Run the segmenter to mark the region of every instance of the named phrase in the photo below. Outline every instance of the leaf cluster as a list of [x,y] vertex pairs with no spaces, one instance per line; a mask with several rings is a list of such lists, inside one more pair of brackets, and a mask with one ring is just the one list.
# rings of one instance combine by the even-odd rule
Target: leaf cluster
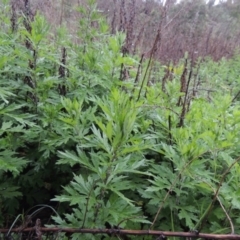
[[[231,60],[222,59],[218,64],[210,59],[201,60],[194,66],[186,57],[176,66],[165,66],[158,62],[151,60],[151,68],[148,67],[149,59],[145,59],[142,64],[138,56],[123,55],[122,48],[126,36],[120,32],[112,36],[108,31],[106,22],[97,10],[95,3],[91,1],[88,8],[78,9],[82,16],[79,25],[79,44],[74,44],[63,33],[68,31],[62,27],[57,30],[57,37],[51,34],[49,25],[45,18],[38,13],[32,21],[26,16],[19,17],[17,30],[12,31],[9,20],[10,8],[6,11],[3,24],[5,30],[0,33],[0,100],[0,180],[0,225],[9,227],[7,220],[37,204],[48,204],[58,208],[59,216],[52,216],[52,221],[60,226],[95,228],[114,227],[119,228],[144,229],[154,228],[162,230],[183,231],[194,229],[209,232],[239,232],[238,224],[240,207],[239,200],[239,151],[240,111],[238,105],[239,58],[238,54]],[[188,87],[183,90],[183,80],[188,76]],[[92,235],[83,235],[81,239],[94,239]],[[79,235],[73,235],[72,239],[78,239]],[[26,29],[26,20],[30,27]],[[99,24],[94,24],[100,19]],[[121,78],[123,72],[125,77]]]

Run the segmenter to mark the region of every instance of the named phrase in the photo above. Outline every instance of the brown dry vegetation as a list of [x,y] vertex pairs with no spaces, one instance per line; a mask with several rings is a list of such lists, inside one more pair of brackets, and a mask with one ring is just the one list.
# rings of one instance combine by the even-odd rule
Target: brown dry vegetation
[[[215,5],[213,0],[206,4],[205,0],[184,0],[180,3],[176,5],[176,0],[166,0],[165,6],[161,1],[157,2],[153,0],[141,1],[143,0],[97,0],[97,7],[107,18],[111,32],[122,31],[126,33],[125,51],[128,53],[134,53],[149,55],[155,42],[154,51],[154,57],[164,62],[177,61],[184,56],[185,51],[189,53],[192,59],[209,56],[216,60],[225,57],[231,57],[234,52],[240,45],[240,30],[238,26],[240,22],[240,3],[236,1],[221,2],[221,4]],[[76,41],[76,33],[79,25],[78,23],[81,18],[81,14],[76,9],[81,6],[86,6],[88,0],[73,0],[69,1],[65,0],[58,1],[50,0],[12,0],[13,5],[18,9],[23,9],[27,1],[31,6],[33,15],[37,11],[43,13],[52,25],[54,30],[56,26],[63,25],[67,27]]]

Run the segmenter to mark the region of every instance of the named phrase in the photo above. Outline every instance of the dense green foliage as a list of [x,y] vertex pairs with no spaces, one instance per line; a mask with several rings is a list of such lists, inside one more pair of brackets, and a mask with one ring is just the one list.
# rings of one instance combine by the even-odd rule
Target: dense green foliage
[[[136,56],[123,55],[122,50],[125,37],[121,32],[111,36],[104,18],[99,14],[93,1],[89,1],[89,7],[78,9],[84,17],[79,20],[78,44],[73,44],[64,27],[57,29],[57,35],[52,35],[47,21],[38,13],[31,22],[26,15],[18,19],[18,28],[13,30],[9,19],[10,9],[9,4],[4,5],[0,36],[0,121],[1,125],[0,146],[0,227],[9,227],[18,215],[39,204],[44,204],[55,207],[59,215],[51,214],[55,225],[75,227],[104,228],[107,224],[130,229],[153,229],[177,231],[188,231],[194,228],[204,232],[223,233],[232,233],[231,222],[234,226],[235,232],[239,233],[240,212],[239,171],[240,132],[239,85],[240,57],[237,53],[232,60],[223,59],[217,63],[209,59],[201,59],[193,64],[186,54],[184,59],[171,69],[149,58],[139,67],[140,59]],[[100,239],[100,236],[82,235],[80,239]],[[78,239],[79,235],[75,234],[71,239]]]

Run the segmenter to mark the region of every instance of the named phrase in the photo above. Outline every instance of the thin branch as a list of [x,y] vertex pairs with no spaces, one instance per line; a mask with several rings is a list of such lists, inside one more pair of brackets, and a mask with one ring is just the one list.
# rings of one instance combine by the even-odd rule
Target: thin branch
[[93,182],[93,186],[92,184],[90,191],[88,195],[86,206],[83,220],[82,229],[84,227],[85,223],[88,210],[89,201],[93,190],[95,186],[95,182]]
[[200,226],[199,230],[200,232],[206,222],[211,211],[216,200],[217,200],[218,194],[225,178],[228,173],[229,173],[231,169],[236,163],[240,161],[240,157],[236,159],[228,168],[224,173],[222,176],[222,177],[219,183],[218,187],[211,204],[206,214],[203,218],[202,221],[197,224],[197,225],[201,225]]
[[234,226],[231,219],[226,210],[222,204],[218,196],[217,197],[217,201],[218,199],[219,203],[223,210],[226,215],[226,216],[229,221],[231,228],[231,234],[234,234],[235,230],[234,232]]
[[[230,234],[213,234],[207,233],[185,232],[174,232],[168,231],[146,230],[135,230],[113,229],[92,229],[70,228],[60,228],[54,227],[50,228],[42,227],[43,228],[39,228],[39,229],[42,233],[57,232],[73,234],[74,233],[80,233],[84,234],[88,233],[93,234],[109,234],[113,236],[126,235],[150,236],[177,237],[191,238],[212,239],[235,239],[240,240],[240,235]],[[22,230],[18,228],[11,229],[11,232],[19,233],[24,232],[34,232],[36,229],[36,227],[30,227],[32,228],[27,228]],[[8,229],[0,229],[0,233],[4,233],[8,232]]]
[[150,56],[147,65],[142,81],[138,95],[137,100],[138,102],[140,98],[140,97],[145,81],[146,77],[153,60],[154,54],[156,52],[157,48],[158,41],[161,45],[162,35],[162,23],[166,16],[166,9],[165,7],[162,9],[163,17],[160,22],[159,25],[155,39],[152,47],[150,51]]
[[232,103],[239,97],[240,93],[240,91],[238,91],[238,92],[234,97],[232,100]]
[[[234,232],[234,226],[230,217],[225,208],[221,202],[220,198],[217,196],[217,201],[218,199],[219,203],[223,210],[226,216],[229,221],[231,228],[231,234],[234,234],[235,230]],[[215,189],[208,183],[204,181],[203,182],[206,183],[213,191],[215,195]]]

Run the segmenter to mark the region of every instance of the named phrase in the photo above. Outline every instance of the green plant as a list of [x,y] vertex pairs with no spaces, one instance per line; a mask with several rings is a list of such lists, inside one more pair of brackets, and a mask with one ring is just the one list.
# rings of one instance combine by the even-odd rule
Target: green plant
[[57,164],[70,164],[72,167],[78,165],[83,168],[79,175],[75,175],[69,186],[64,187],[65,193],[53,199],[62,202],[69,201],[74,213],[65,215],[66,219],[54,218],[61,226],[87,227],[104,227],[107,221],[111,226],[127,227],[129,223],[134,222],[147,223],[141,209],[136,202],[131,196],[137,195],[140,188],[139,181],[144,177],[150,177],[149,173],[145,172],[149,163],[143,157],[143,150],[150,147],[145,140],[148,136],[139,131],[137,121],[141,105],[129,100],[128,94],[123,93],[116,89],[113,89],[110,98],[106,97],[102,99],[96,98],[93,101],[97,103],[102,113],[96,116],[94,123],[91,128],[92,134],[84,138],[86,143],[79,143],[76,148],[77,153],[67,151],[59,152],[60,159]]
[[[153,59],[150,63],[148,58],[123,54],[122,48],[126,40],[123,33],[110,34],[105,20],[100,14],[94,1],[89,1],[89,8],[79,8],[79,13],[82,17],[79,24],[78,44],[73,44],[72,40],[65,37],[67,30],[64,26],[59,27],[55,39],[50,32],[50,27],[44,17],[38,14],[32,19],[26,15],[18,18],[18,27],[13,31],[8,17],[10,9],[7,3],[3,23],[4,27],[0,35],[0,124],[0,225],[13,228],[16,224],[19,214],[36,205],[43,204],[56,208],[59,214],[50,220],[61,227],[92,228],[118,227],[133,229],[153,229],[181,231],[188,231],[194,229],[206,232],[239,233],[238,225],[239,221],[239,148],[240,114],[238,106],[239,94],[238,86],[239,60],[238,52],[231,60],[223,59],[217,63],[208,58],[193,62],[186,56],[178,64],[166,66]],[[93,239],[92,234],[82,235],[81,239]],[[78,239],[80,234],[74,234],[71,239]],[[93,236],[98,240],[102,236]]]

